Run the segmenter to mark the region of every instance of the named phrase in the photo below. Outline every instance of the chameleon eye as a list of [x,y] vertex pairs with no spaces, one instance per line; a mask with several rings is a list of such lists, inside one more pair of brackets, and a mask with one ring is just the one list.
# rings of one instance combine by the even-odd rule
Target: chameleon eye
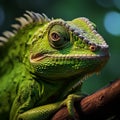
[[48,35],[49,43],[52,47],[57,49],[58,47],[58,49],[61,48],[65,47],[69,42],[70,40],[69,32],[67,31],[65,27],[62,26],[57,24],[58,25],[53,25],[50,29],[48,33]]
[[51,40],[56,41],[60,40],[60,35],[58,33],[54,32],[52,34],[51,32],[50,38],[51,36]]

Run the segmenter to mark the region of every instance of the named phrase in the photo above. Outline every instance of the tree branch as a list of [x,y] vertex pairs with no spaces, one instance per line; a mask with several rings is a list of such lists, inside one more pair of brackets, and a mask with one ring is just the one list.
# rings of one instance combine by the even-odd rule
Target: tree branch
[[[98,91],[91,95],[84,98],[80,101],[79,102],[75,102],[75,111],[77,120],[104,120],[109,117],[113,116],[120,115],[120,79],[114,82],[102,89]],[[69,115],[66,107],[62,107],[52,118],[52,120],[73,120]]]

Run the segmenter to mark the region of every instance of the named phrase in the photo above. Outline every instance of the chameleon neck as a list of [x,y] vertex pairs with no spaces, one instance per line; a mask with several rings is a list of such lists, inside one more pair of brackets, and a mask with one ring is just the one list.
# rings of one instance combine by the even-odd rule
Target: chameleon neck
[[[84,80],[84,75],[77,75],[72,77],[66,79],[66,78],[59,79],[55,80],[47,80],[47,78],[41,78],[43,77],[39,78],[38,76],[38,80],[36,77],[36,82],[37,80],[40,86],[41,86],[41,90],[43,90],[48,92],[47,94],[47,95],[46,97],[46,92],[45,92],[41,95],[44,100],[42,100],[41,99],[40,104],[44,104],[45,101],[49,101],[51,104],[51,102],[55,102],[56,100],[60,100],[59,101],[66,98],[68,94],[72,93],[73,91],[77,91],[76,90],[79,86],[79,89],[82,83],[83,78]],[[48,91],[54,90],[52,89],[57,89],[51,93],[49,93]],[[67,80],[66,81],[66,82],[63,81]],[[56,96],[53,95],[57,94],[56,95]],[[61,87],[64,86],[66,87]],[[65,91],[67,92],[62,92]]]

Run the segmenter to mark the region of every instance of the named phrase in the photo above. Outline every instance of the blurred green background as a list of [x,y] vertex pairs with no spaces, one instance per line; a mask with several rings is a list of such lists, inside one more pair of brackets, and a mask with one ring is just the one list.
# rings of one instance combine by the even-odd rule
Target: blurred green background
[[59,18],[63,18],[65,20],[71,20],[77,17],[79,17],[83,16],[88,18],[96,24],[99,32],[104,38],[106,40],[110,47],[110,51],[111,57],[108,63],[99,75],[95,75],[89,78],[85,81],[83,86],[82,89],[84,92],[91,93],[95,91],[109,83],[111,81],[116,79],[120,77],[120,72],[119,68],[120,64],[120,17],[120,0],[57,0],[7,0],[0,0],[0,35],[2,35],[2,32],[6,30],[10,30],[10,24],[15,23],[15,18],[21,16],[25,11],[26,10],[34,11],[35,12],[44,13],[49,17]]

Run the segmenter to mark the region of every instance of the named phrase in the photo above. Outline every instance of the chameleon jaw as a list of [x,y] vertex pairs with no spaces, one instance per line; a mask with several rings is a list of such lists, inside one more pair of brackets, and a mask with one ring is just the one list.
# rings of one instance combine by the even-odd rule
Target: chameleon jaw
[[85,54],[87,55],[76,54],[66,55],[60,54],[62,55],[52,54],[46,54],[38,53],[34,55],[31,55],[30,57],[30,61],[31,63],[35,63],[39,62],[44,59],[48,57],[48,58],[57,59],[66,59],[70,60],[71,59],[81,60],[90,59],[88,60],[93,59],[102,59],[100,60],[105,59],[107,59],[105,60],[109,59],[109,55],[91,55]]

